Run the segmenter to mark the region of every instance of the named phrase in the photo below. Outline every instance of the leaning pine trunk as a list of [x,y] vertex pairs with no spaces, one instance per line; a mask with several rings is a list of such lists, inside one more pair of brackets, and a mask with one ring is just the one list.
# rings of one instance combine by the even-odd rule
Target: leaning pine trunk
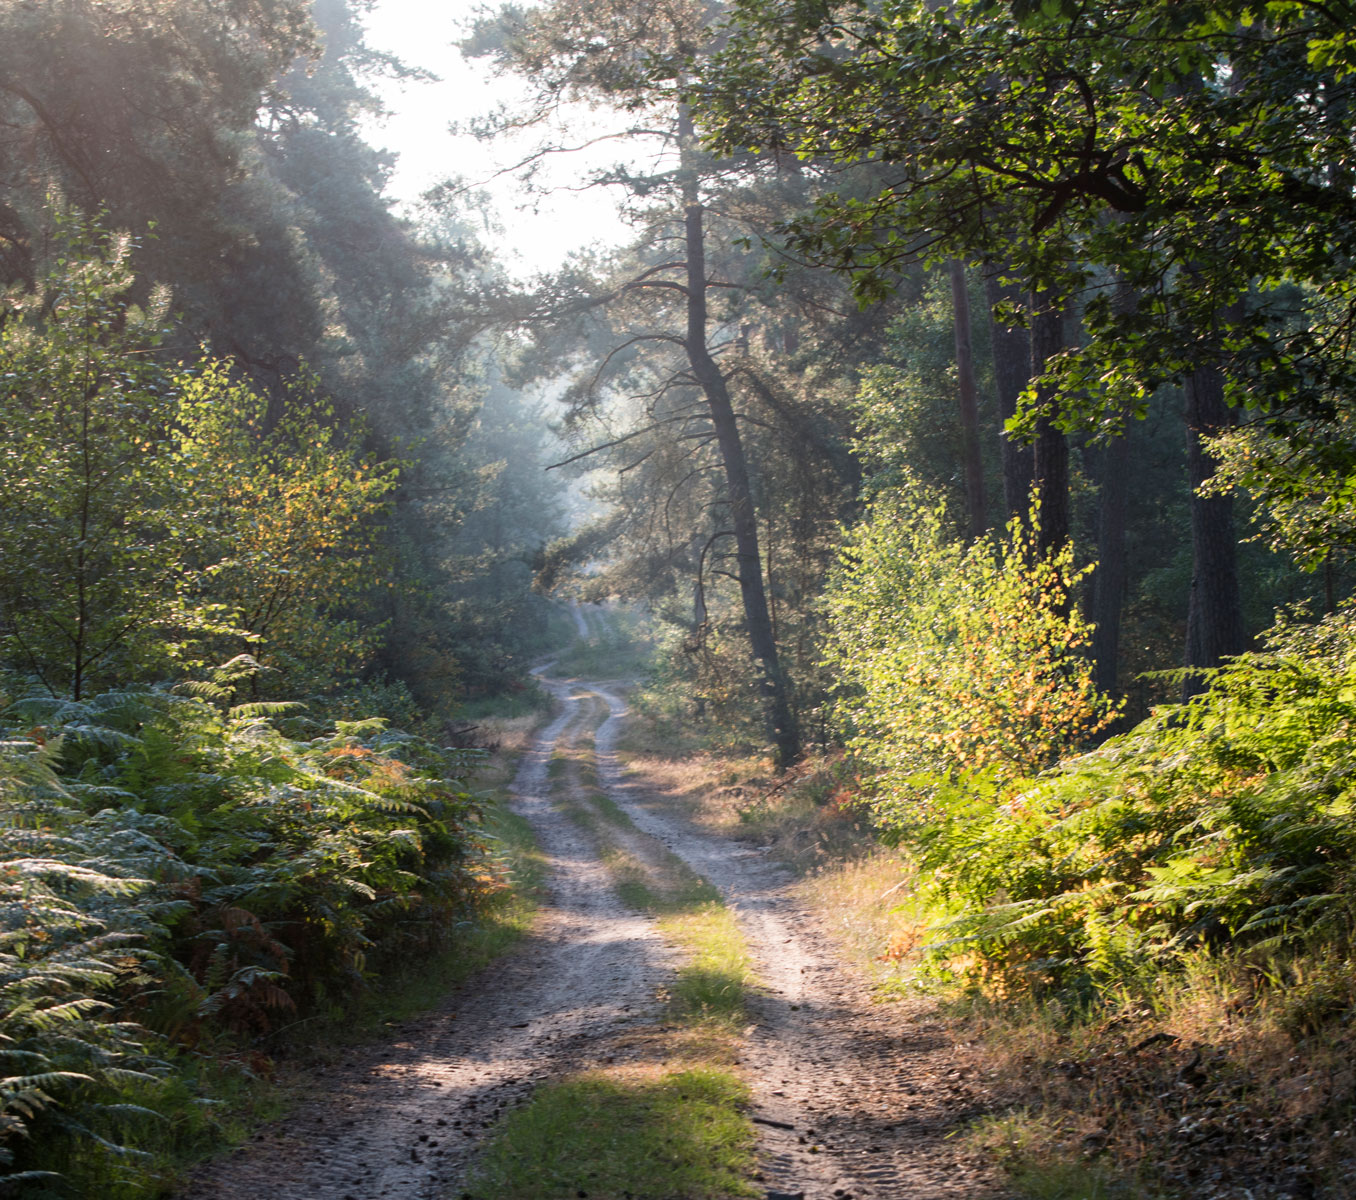
[[736,544],[737,573],[751,650],[760,672],[759,686],[769,737],[775,747],[778,765],[788,767],[799,755],[799,735],[789,700],[787,682],[781,670],[763,579],[756,518],[744,450],[727,384],[707,347],[706,273],[704,247],[703,208],[693,197],[685,205],[687,321],[685,349],[694,376],[707,401],[725,473],[730,516]]

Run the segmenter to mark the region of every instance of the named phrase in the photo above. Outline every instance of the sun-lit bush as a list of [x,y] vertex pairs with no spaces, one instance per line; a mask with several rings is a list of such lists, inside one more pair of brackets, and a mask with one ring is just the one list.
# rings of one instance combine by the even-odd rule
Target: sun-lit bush
[[1022,974],[1037,984],[1083,979],[1110,983],[1137,971],[1170,965],[1184,951],[1227,948],[1262,959],[1314,939],[1348,937],[1356,827],[1351,820],[1356,793],[1356,609],[1348,607],[1317,624],[1282,624],[1269,635],[1263,650],[1236,658],[1213,676],[1210,688],[1184,705],[1164,707],[1133,730],[1025,785],[991,788],[985,797],[972,785],[937,792],[925,827],[911,838],[933,888],[958,914],[942,934],[938,950],[942,957],[963,956],[1007,975]]
[[1086,653],[1092,629],[1070,602],[1078,578],[1069,549],[1044,559],[1036,552],[1036,530],[1014,521],[1002,536],[967,544],[951,534],[944,511],[907,492],[882,498],[850,538],[828,596],[831,632],[826,655],[840,682],[837,714],[854,753],[877,770],[876,814],[886,826],[912,823],[935,788],[969,773],[989,771],[1007,779],[1042,770],[1104,729],[1115,707],[1095,690]]

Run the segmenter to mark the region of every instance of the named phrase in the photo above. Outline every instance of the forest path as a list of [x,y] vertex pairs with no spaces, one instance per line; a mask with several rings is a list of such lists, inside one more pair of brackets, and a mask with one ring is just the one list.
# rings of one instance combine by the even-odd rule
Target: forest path
[[523,761],[511,790],[513,807],[531,822],[550,867],[547,900],[527,940],[435,1010],[399,1028],[393,1041],[356,1050],[342,1064],[316,1073],[299,1108],[231,1156],[196,1174],[181,1195],[197,1200],[454,1200],[481,1139],[501,1114],[545,1080],[594,1063],[593,1053],[660,1015],[658,996],[672,978],[678,961],[649,918],[622,905],[591,836],[553,802],[549,764],[552,756],[593,735],[601,785],[647,838],[656,839],[714,885],[739,916],[762,984],[749,999],[752,1019],[740,1065],[753,1090],[761,1183],[768,1196],[826,1200],[965,1200],[997,1193],[948,1138],[972,1112],[943,1030],[922,1007],[872,1004],[866,982],[841,963],[824,932],[790,897],[792,876],[754,849],[696,830],[651,786],[621,768],[613,749],[626,709],[616,686],[542,677],[562,707]]

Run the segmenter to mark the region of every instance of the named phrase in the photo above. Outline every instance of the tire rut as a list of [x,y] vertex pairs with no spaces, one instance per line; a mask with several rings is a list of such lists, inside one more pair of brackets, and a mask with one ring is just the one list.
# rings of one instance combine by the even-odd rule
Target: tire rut
[[549,765],[552,754],[587,734],[596,696],[609,712],[594,734],[599,783],[639,829],[716,887],[741,920],[763,986],[749,1000],[753,1020],[740,1065],[753,1090],[762,1185],[769,1195],[813,1200],[953,1200],[999,1196],[993,1181],[966,1160],[947,1139],[972,1112],[963,1083],[951,1078],[951,1048],[924,1009],[870,1004],[867,983],[842,965],[826,934],[791,898],[792,875],[752,849],[697,831],[621,768],[614,749],[626,708],[614,685],[557,680],[541,675],[562,708],[524,758],[511,789],[511,806],[530,821],[549,864],[548,895],[531,935],[438,1009],[401,1027],[393,1042],[356,1051],[342,1065],[317,1073],[298,1110],[229,1157],[196,1173],[180,1196],[200,1200],[443,1200],[454,1197],[484,1135],[538,1083],[591,1062],[594,1050],[634,1026],[654,1021],[657,995],[674,975],[677,959],[648,918],[621,906],[592,837],[552,803]]
[[244,1200],[265,1194],[274,1200],[431,1200],[445,1196],[464,1171],[481,1137],[505,1109],[529,1094],[533,1086],[587,1058],[591,1047],[652,1016],[656,994],[673,975],[674,956],[649,919],[625,910],[612,894],[610,879],[589,837],[551,804],[548,765],[552,752],[581,733],[584,705],[572,685],[546,680],[564,711],[543,730],[512,784],[512,806],[530,821],[549,864],[548,892],[533,932],[519,947],[449,999],[444,1007],[402,1027],[395,1042],[355,1052],[344,1065],[315,1074],[310,1094],[289,1118],[268,1129],[228,1158],[196,1173],[180,1194],[186,1200]]
[[591,684],[610,710],[595,736],[598,775],[603,787],[635,824],[713,884],[740,919],[763,987],[749,998],[754,1023],[742,1063],[753,1092],[763,1180],[771,1195],[803,1196],[805,1200],[947,1200],[1004,1195],[998,1181],[955,1147],[952,1135],[982,1110],[970,1098],[944,1030],[924,1005],[872,1004],[869,983],[843,963],[823,927],[793,899],[794,875],[759,852],[697,830],[622,769],[614,749],[627,706],[613,687]]

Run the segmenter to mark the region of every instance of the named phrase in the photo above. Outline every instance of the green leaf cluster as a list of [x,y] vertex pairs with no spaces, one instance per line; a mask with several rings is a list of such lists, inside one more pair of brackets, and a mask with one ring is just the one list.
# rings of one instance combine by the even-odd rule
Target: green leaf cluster
[[841,681],[836,713],[854,753],[877,771],[875,810],[886,827],[905,827],[920,819],[920,807],[940,780],[955,780],[973,772],[996,772],[1003,778],[1022,777],[1051,765],[1064,753],[1084,745],[1109,723],[1115,707],[1095,690],[1085,652],[1092,629],[1069,603],[1078,578],[1069,548],[1043,559],[1036,552],[1037,527],[1014,520],[1002,536],[968,545],[951,530],[944,508],[929,503],[916,485],[880,496],[867,519],[852,531],[828,593],[828,663]]
[[[1296,456],[1275,447],[1264,472],[1248,476],[1267,499],[1309,486],[1315,473],[1349,488],[1354,466],[1342,425],[1356,395],[1352,340],[1353,193],[1350,168],[1353,91],[1351,15],[1346,6],[1226,1],[1080,4],[976,1],[939,5],[918,0],[833,4],[750,0],[734,5],[728,42],[693,87],[693,99],[714,148],[732,155],[756,150],[796,154],[825,184],[812,206],[780,229],[788,248],[849,274],[863,303],[891,295],[906,265],[954,256],[995,265],[1031,293],[1080,299],[1083,341],[1050,358],[1027,394],[1017,431],[1030,436],[1042,412],[1064,427],[1113,433],[1128,411],[1143,416],[1154,390],[1207,366],[1221,370],[1230,404],[1253,411]],[[1305,554],[1320,554],[1326,528],[1293,530]]]
[[399,468],[362,450],[363,428],[340,422],[311,379],[300,377],[279,410],[211,357],[175,364],[161,350],[169,324],[165,292],[135,304],[139,284],[129,266],[133,242],[74,215],[58,216],[62,250],[38,288],[9,295],[0,327],[0,593],[0,655],[10,669],[35,678],[50,692],[80,698],[129,678],[165,678],[251,649],[270,666],[288,668],[291,689],[322,687],[362,666],[372,654],[376,622],[364,627],[354,618],[383,575],[382,520]]
[[1224,950],[1263,959],[1312,940],[1340,942],[1349,926],[1356,841],[1351,820],[1356,770],[1352,733],[1356,710],[1356,612],[1349,606],[1315,625],[1282,624],[1270,633],[1263,650],[1239,656],[1213,675],[1209,689],[1183,705],[1167,706],[1133,729],[1035,779],[963,778],[937,789],[908,834],[939,900],[954,912],[933,952],[1035,988],[1081,980],[1112,985],[1142,969],[1169,966],[1190,950]]
[[116,1159],[166,1135],[127,1117],[128,1102],[153,1111],[173,1054],[217,1051],[344,1000],[390,965],[442,946],[495,885],[474,802],[460,785],[468,759],[369,719],[316,728],[278,704],[226,705],[236,674],[249,664],[236,664],[190,696],[167,690],[108,692],[81,703],[35,695],[12,704],[0,717],[0,1059],[0,1155],[16,1179],[27,1171],[89,1166],[89,1137]]

